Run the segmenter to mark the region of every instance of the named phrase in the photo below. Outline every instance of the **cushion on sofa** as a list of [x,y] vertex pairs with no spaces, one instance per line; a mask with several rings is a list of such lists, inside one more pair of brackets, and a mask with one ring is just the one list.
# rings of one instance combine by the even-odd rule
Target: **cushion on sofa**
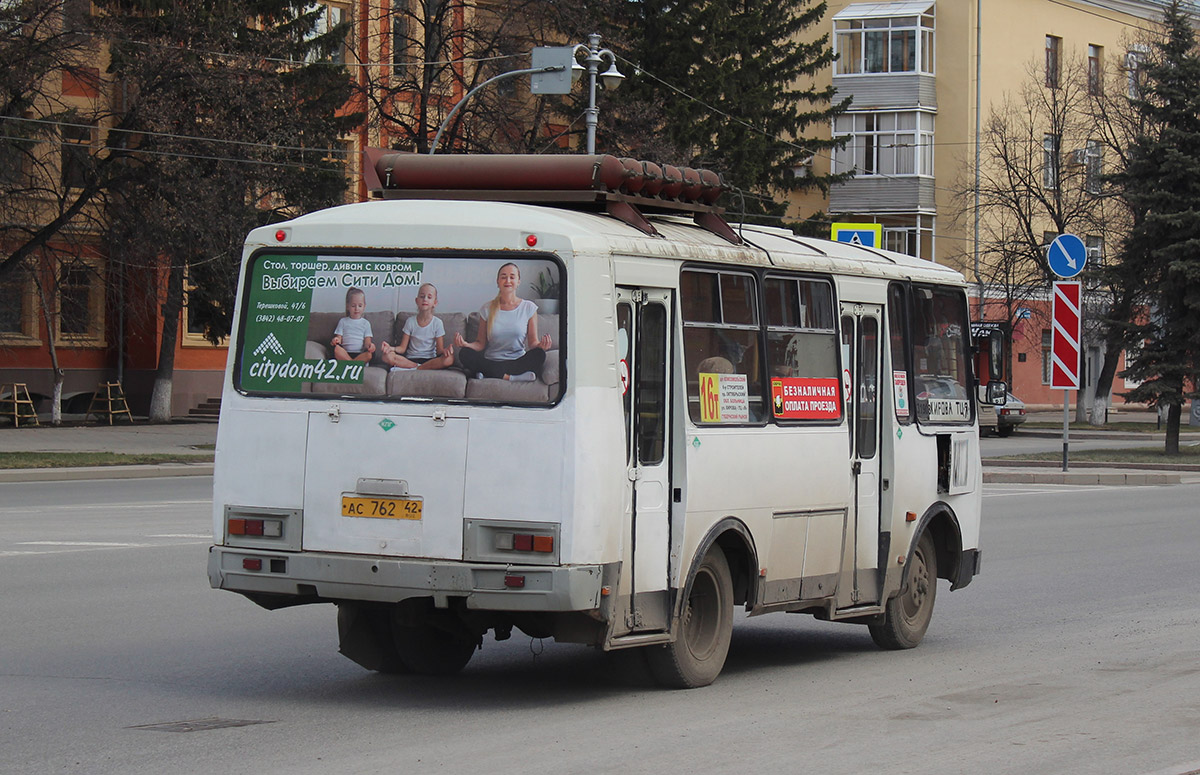
[[387,376],[387,395],[392,396],[410,396],[456,398],[464,398],[467,380],[465,373],[456,368],[447,369],[407,370],[392,369]]

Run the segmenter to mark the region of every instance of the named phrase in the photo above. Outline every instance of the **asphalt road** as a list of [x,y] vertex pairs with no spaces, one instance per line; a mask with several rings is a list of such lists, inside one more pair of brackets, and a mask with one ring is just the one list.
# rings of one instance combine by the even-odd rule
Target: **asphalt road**
[[[337,655],[334,613],[330,606],[268,612],[235,595],[209,590],[204,568],[210,525],[209,478],[193,478],[0,485],[0,772],[165,773],[596,772],[1031,773],[1184,773],[1200,768],[1200,675],[1197,549],[1200,545],[1199,486],[1140,488],[991,486],[987,491],[983,575],[958,593],[940,585],[934,620],[925,642],[912,652],[881,652],[864,629],[782,614],[738,620],[727,670],[712,687],[682,693],[651,686],[634,658],[519,636],[501,644],[489,640],[461,676],[450,679],[376,676]],[[215,720],[261,723],[219,728],[151,725]]]

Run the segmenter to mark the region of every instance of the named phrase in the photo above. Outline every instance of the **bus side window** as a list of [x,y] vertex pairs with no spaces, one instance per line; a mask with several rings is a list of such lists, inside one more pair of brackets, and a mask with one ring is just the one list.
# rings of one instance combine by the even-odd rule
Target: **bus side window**
[[[759,328],[755,277],[747,273],[689,269],[681,273],[680,303],[683,316],[684,360],[686,368],[689,416],[696,425],[758,423],[765,420],[759,348]],[[727,410],[739,404],[746,408],[731,413]],[[726,392],[735,401],[723,401],[721,394]]]

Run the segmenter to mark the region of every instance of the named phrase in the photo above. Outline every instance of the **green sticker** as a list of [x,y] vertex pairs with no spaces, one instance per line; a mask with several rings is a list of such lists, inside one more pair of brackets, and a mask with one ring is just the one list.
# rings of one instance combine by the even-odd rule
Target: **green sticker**
[[395,427],[395,423],[389,418],[385,418],[379,422],[379,425],[385,432],[390,430]]
[[319,289],[333,289],[340,305],[343,292],[352,287],[372,289],[407,286],[418,287],[422,279],[423,263],[416,262],[271,254],[259,257],[252,268],[247,284],[247,310],[244,322],[240,383],[242,388],[253,391],[276,392],[299,392],[305,383],[362,384],[366,367],[362,361],[340,361],[332,358],[314,359],[306,358],[306,341],[309,336],[313,292]]
[[692,445],[693,447],[698,449],[701,445],[700,439],[698,437],[694,437],[693,440]]
[[902,438],[903,432],[902,428],[898,428],[896,433],[897,439],[898,439]]

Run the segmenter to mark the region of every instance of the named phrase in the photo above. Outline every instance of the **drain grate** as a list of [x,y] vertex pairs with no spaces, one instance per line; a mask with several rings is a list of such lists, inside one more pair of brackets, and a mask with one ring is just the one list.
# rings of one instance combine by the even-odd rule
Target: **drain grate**
[[225,719],[215,718],[159,723],[126,727],[130,729],[135,729],[174,732],[189,732],[238,727],[274,723],[274,721],[258,720]]

